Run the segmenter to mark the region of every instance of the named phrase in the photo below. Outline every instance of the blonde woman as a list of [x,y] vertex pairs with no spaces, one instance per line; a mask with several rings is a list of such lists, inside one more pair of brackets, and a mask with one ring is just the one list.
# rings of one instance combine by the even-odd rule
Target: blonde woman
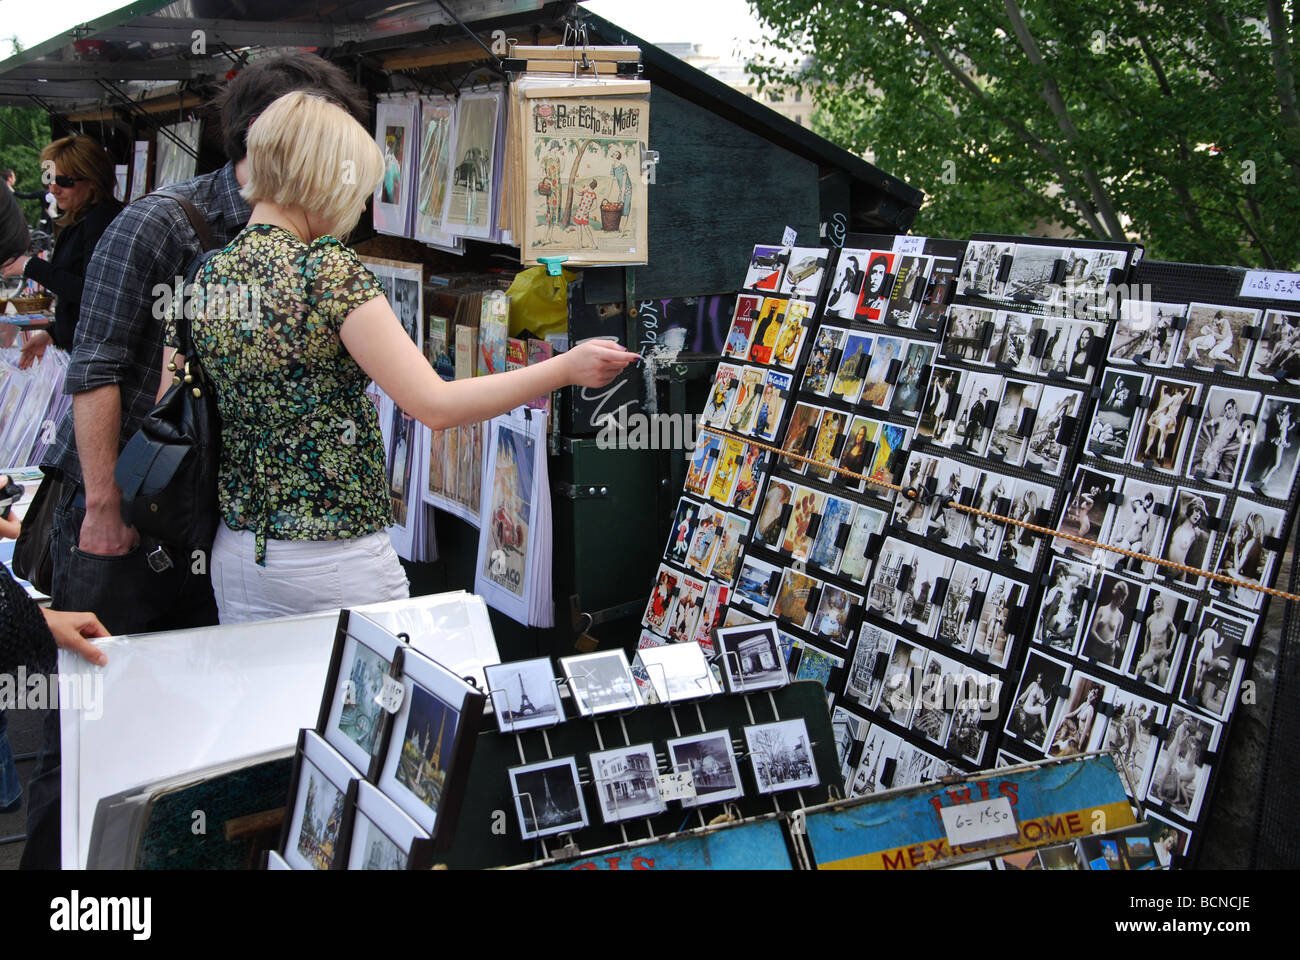
[[58,298],[52,332],[39,332],[29,337],[21,352],[20,366],[25,369],[42,356],[51,342],[64,351],[72,350],[87,266],[98,240],[123,207],[113,196],[116,181],[112,159],[98,142],[88,136],[76,135],[55,140],[43,149],[40,156],[43,174],[62,214],[56,221],[58,229],[53,254],[49,261],[25,255],[19,256],[3,267],[5,277],[21,275],[40,284]]
[[194,352],[212,382],[223,424],[218,486],[222,519],[212,551],[211,572],[222,624],[407,597],[410,588],[385,530],[393,523],[380,430],[365,389],[372,378],[405,412],[436,430],[487,420],[568,384],[603,387],[637,356],[607,341],[592,341],[533,367],[451,383],[441,380],[401,326],[378,281],[339,239],[353,228],[385,172],[385,159],[367,131],[344,110],[325,99],[299,91],[280,97],[253,123],[248,136],[248,181],[242,192],[252,209],[248,226],[203,267],[197,282],[224,288],[223,302],[202,304],[193,322]]

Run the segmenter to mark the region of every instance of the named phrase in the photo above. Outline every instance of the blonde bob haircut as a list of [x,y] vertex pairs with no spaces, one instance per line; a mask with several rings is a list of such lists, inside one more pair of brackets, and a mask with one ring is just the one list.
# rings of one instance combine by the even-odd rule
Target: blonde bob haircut
[[301,209],[327,227],[330,235],[345,235],[355,226],[384,173],[383,155],[366,129],[343,108],[324,98],[300,90],[278,97],[253,123],[248,133],[248,180],[241,193],[251,206],[260,201]]

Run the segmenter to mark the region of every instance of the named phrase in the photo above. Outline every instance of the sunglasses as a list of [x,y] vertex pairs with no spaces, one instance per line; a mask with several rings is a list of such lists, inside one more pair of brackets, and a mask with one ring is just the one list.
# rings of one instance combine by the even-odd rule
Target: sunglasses
[[77,182],[87,180],[90,178],[75,177],[64,175],[56,175],[54,178],[54,183],[63,188],[73,188]]

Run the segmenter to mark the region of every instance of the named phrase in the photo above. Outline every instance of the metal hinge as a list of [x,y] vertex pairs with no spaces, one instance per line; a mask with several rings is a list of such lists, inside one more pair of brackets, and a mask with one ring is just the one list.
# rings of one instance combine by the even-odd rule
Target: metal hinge
[[556,493],[571,500],[606,498],[610,496],[610,491],[607,485],[587,483],[581,484],[560,481],[556,483]]

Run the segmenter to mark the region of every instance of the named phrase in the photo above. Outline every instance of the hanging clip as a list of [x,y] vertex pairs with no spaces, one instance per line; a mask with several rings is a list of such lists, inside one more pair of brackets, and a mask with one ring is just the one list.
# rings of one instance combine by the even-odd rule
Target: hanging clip
[[567,256],[562,255],[560,256],[543,257],[539,258],[539,263],[546,267],[547,275],[551,277],[558,277],[562,276],[562,271],[561,264],[568,260]]

